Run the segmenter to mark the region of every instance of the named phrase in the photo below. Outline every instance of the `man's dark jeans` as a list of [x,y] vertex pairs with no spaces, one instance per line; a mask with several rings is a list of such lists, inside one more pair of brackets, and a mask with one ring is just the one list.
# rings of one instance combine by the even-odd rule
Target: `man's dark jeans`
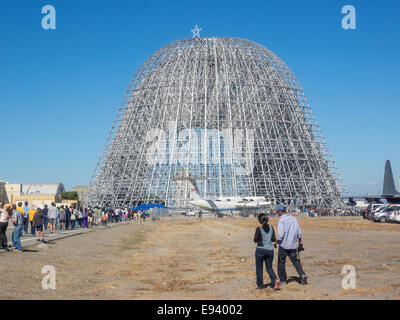
[[272,285],[274,286],[277,279],[276,275],[273,269],[272,264],[274,256],[274,251],[261,248],[257,248],[255,252],[256,268],[257,282],[257,286],[259,287],[263,287],[263,265],[265,260],[266,270],[270,278]]
[[305,274],[301,267],[300,262],[297,258],[297,256],[296,249],[285,249],[280,246],[279,245],[278,258],[278,274],[280,281],[287,281],[287,276],[285,268],[285,262],[288,255],[300,277],[301,278],[306,275]]
[[25,234],[26,234],[28,233],[29,219],[30,218],[26,218],[23,229]]
[[33,224],[33,220],[31,220],[30,223],[31,228],[30,228],[32,236],[36,235],[35,234],[35,228]]

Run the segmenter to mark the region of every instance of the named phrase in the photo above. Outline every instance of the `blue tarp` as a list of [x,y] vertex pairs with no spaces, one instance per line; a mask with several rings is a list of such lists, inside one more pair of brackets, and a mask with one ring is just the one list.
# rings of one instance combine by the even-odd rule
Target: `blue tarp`
[[148,203],[150,204],[143,204],[137,207],[133,207],[130,209],[135,210],[147,210],[153,208],[168,208],[161,204]]

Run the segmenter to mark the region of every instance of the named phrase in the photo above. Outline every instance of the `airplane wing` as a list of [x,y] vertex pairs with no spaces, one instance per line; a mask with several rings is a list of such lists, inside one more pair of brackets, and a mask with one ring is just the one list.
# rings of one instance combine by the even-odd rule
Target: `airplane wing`
[[356,195],[340,197],[343,199],[349,199],[349,202],[354,202],[354,199],[364,199],[370,202],[374,202],[374,201],[379,203],[381,199],[385,199],[390,202],[400,203],[400,193],[396,190],[394,181],[393,174],[390,161],[386,160],[384,175],[383,190],[382,195]]
[[383,195],[384,198],[389,202],[399,204],[400,202],[400,194],[395,194],[393,195]]
[[377,199],[377,198],[381,199],[384,197],[381,195],[351,195],[349,196],[343,196],[340,198],[345,199]]
[[384,198],[384,197],[380,195],[352,195],[350,196],[344,196],[340,198],[345,199],[349,199],[350,204],[351,203],[354,202],[354,199],[363,199],[371,203],[371,202],[375,202],[380,203],[382,198],[383,200]]

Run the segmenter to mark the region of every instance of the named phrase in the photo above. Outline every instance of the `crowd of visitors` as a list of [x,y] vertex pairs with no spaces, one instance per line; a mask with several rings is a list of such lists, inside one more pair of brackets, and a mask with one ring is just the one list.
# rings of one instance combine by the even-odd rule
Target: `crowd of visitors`
[[[290,212],[293,216],[306,217],[314,217],[335,216],[361,216],[366,212],[366,208],[360,208],[338,209],[335,210],[331,209],[319,209],[315,208],[313,209],[309,209],[299,210],[301,209],[294,210],[290,210]],[[277,212],[272,210],[267,210],[265,213],[269,216],[275,217],[278,216]]]
[[[106,226],[111,223],[120,223],[139,219],[144,222],[149,215],[148,211],[138,211],[126,208],[124,209],[119,209],[92,207],[82,207],[63,205],[58,207],[52,202],[50,206],[46,205],[42,208],[32,205],[31,207],[28,202],[20,203],[12,205],[0,203],[0,246],[8,251],[9,249],[6,233],[10,221],[13,225],[12,240],[12,245],[17,251],[21,251],[21,238],[23,234],[27,235],[31,234],[38,241],[44,241],[45,230],[52,234],[62,230],[72,230],[80,228],[90,228],[100,226]],[[354,208],[343,210],[335,210],[315,209],[296,210],[292,211],[290,215],[305,217],[336,216],[361,216],[365,210],[358,208]],[[268,209],[265,213],[266,217],[278,215],[277,211]]]
[[72,230],[80,228],[90,228],[100,226],[106,226],[110,223],[120,223],[139,219],[144,222],[149,213],[148,211],[137,211],[126,208],[124,210],[108,208],[88,207],[87,208],[63,205],[58,207],[52,202],[50,206],[46,205],[42,208],[35,206],[29,206],[29,202],[25,202],[23,206],[21,202],[16,205],[12,205],[0,203],[0,245],[4,250],[9,250],[8,241],[6,233],[10,220],[14,227],[12,235],[12,245],[18,252],[22,252],[21,241],[22,234],[29,235],[28,230],[36,240],[45,242],[44,237],[44,231],[49,230],[50,235],[60,230]]

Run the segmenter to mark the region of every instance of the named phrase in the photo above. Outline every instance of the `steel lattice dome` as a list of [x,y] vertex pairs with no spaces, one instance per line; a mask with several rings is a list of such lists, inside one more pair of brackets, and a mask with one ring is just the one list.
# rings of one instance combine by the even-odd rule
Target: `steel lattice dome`
[[234,38],[193,38],[173,42],[158,50],[142,64],[131,81],[91,181],[90,201],[91,205],[122,207],[140,202],[165,201],[166,205],[173,207],[186,207],[188,198],[188,184],[174,178],[183,174],[195,177],[201,195],[205,197],[232,196],[264,196],[275,203],[310,205],[329,207],[340,201],[341,189],[339,175],[300,85],[287,65],[272,52],[259,44],[247,40]]

